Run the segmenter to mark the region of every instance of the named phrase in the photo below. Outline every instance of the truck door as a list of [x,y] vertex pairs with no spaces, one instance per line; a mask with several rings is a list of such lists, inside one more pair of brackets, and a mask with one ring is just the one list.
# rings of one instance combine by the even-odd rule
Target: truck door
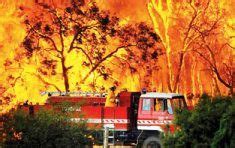
[[153,103],[152,99],[148,98],[141,98],[139,102],[138,117],[138,118],[147,119],[151,119],[151,116],[153,107]]
[[166,119],[169,115],[167,101],[167,99],[161,99],[155,98],[157,99],[153,99],[154,107],[153,106],[152,119],[154,120],[158,120],[162,121]]

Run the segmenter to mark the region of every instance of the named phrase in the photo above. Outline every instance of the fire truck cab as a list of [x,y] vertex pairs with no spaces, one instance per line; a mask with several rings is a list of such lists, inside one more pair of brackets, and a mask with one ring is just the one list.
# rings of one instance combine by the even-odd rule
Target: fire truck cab
[[173,119],[173,113],[176,108],[187,108],[186,103],[183,95],[174,93],[162,93],[152,92],[143,93],[140,97],[138,111],[138,115],[137,126],[138,130],[154,130],[163,131],[163,129],[162,125],[164,125],[171,124]]
[[182,108],[187,108],[186,102],[183,95],[175,93],[167,93],[150,92],[146,92],[142,93],[139,99],[138,112],[137,123],[137,127],[138,131],[141,131],[138,137],[138,141],[142,141],[141,147],[161,147],[161,142],[160,137],[161,133],[167,130],[168,127],[171,132],[175,131],[174,130],[174,127],[172,123],[172,122],[174,118],[174,113],[175,109],[179,108],[184,109]]

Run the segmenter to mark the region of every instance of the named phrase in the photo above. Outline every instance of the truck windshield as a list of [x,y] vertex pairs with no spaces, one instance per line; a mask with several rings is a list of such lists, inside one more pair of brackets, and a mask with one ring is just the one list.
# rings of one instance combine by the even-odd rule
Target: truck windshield
[[168,99],[167,102],[167,107],[169,114],[173,114],[173,111],[177,109],[181,109],[186,108],[186,103],[183,98],[177,98],[173,99]]
[[153,111],[157,112],[161,112],[167,110],[169,114],[173,114],[174,110],[178,109],[179,107],[179,109],[186,108],[186,103],[184,99],[182,98],[166,99],[157,99],[159,98],[152,99],[154,98],[150,99],[144,98],[142,104],[142,110],[145,111],[150,111],[152,107]]
[[186,108],[186,104],[184,100],[185,99],[180,98],[177,98],[173,99],[170,101],[172,106],[173,106],[174,109],[180,108],[178,109]]

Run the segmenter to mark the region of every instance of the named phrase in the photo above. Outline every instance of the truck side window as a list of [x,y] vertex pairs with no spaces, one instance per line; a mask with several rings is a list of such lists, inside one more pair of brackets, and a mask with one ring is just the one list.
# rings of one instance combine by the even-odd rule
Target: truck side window
[[143,103],[142,108],[143,111],[150,111],[151,105],[151,99],[143,99]]

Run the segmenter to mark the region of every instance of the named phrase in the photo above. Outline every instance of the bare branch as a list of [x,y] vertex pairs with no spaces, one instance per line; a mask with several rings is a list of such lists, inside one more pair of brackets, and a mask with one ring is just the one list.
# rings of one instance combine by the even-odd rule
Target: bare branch
[[30,24],[28,25],[32,28],[31,29],[29,29],[33,31],[41,37],[49,40],[50,42],[51,40],[52,45],[57,52],[61,53],[60,49],[59,51],[54,40],[50,37],[46,35],[41,33],[38,31],[34,29],[35,28],[30,25]]
[[75,33],[73,38],[70,44],[70,46],[68,52],[69,53],[74,49],[74,45],[77,38],[78,40],[78,37],[82,37],[82,32],[84,32],[88,29],[91,29],[97,27],[97,24],[91,24],[93,25],[88,25],[81,28],[80,27],[80,32],[78,31]]
[[224,81],[219,72],[217,67],[215,67],[217,66],[213,64],[208,58],[209,57],[207,57],[203,54],[196,50],[193,51],[199,54],[197,55],[200,55],[208,64],[209,62],[209,64],[212,69],[212,70],[216,75],[220,82],[224,84],[226,87],[231,88],[232,86],[228,83]]
[[88,56],[88,52],[87,54],[86,52],[83,48],[79,47],[72,47],[75,49],[81,50],[85,56],[86,56],[92,66],[93,63],[89,55]]
[[235,47],[234,47],[228,43],[226,43],[222,45],[220,49],[221,50],[225,47],[227,46],[233,49],[235,49]]
[[48,82],[44,79],[43,79],[41,75],[37,74],[32,74],[35,76],[46,85],[53,86],[57,91],[61,92],[62,91],[58,88],[60,87],[58,87],[54,84]]
[[100,64],[101,64],[107,59],[111,57],[121,49],[129,47],[135,46],[137,45],[132,45],[131,44],[127,45],[118,47],[113,51],[111,52],[99,61],[98,60],[98,64],[97,62],[88,73],[82,80],[81,82],[84,83],[87,78],[88,78],[90,74],[96,70]]
[[196,19],[198,15],[198,13],[196,9],[196,7],[195,9],[193,5],[192,7],[192,2],[190,2],[190,5],[194,12],[194,13],[189,23],[188,28],[186,32],[186,34],[183,40],[183,45],[187,44],[186,43],[187,38],[188,40],[189,32],[191,31],[193,24]]
[[69,70],[73,68],[73,66],[69,66],[68,68],[67,66],[67,70]]
[[79,34],[79,32],[78,32],[76,33],[75,34],[71,43],[70,42],[70,46],[68,52],[69,54],[73,49],[74,47],[75,49],[74,44]]

